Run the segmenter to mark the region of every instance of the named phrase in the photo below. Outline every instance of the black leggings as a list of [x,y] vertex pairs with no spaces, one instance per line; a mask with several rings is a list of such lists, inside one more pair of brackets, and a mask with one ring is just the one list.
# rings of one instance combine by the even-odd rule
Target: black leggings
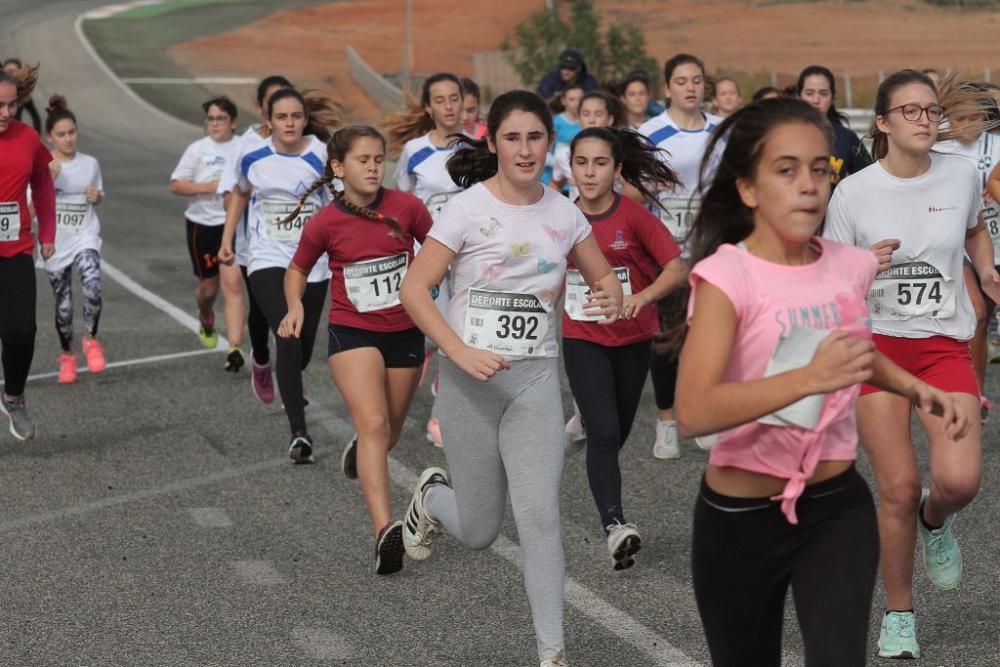
[[790,524],[780,510],[780,503],[766,498],[733,498],[713,492],[703,480],[695,510],[692,561],[695,595],[714,667],[780,667],[785,598],[790,584],[804,644],[806,667],[863,667],[866,663],[868,625],[879,552],[874,502],[865,480],[853,469],[807,488],[797,504],[798,525]]
[[36,284],[32,255],[22,253],[10,258],[0,258],[0,349],[4,379],[4,393],[15,397],[23,394],[33,357],[36,331]]
[[624,523],[621,495],[621,476],[618,455],[630,432],[644,386],[650,351],[650,341],[643,341],[620,347],[608,347],[579,339],[563,339],[564,362],[570,386],[584,423],[587,439],[587,469],[589,484],[604,528],[618,521]]
[[277,335],[277,329],[287,312],[287,306],[284,294],[283,283],[286,270],[281,268],[269,268],[256,271],[248,276],[251,290],[256,297],[271,329],[275,333],[277,383],[292,433],[306,430],[303,393],[302,373],[311,359],[319,321],[324,312],[325,300],[328,281],[308,283],[303,298],[304,320],[300,338],[284,338]]
[[648,358],[649,364],[649,373],[652,380],[656,405],[658,410],[668,410],[674,408],[679,361],[677,351],[668,351],[664,353],[659,353],[654,350]]
[[249,305],[247,325],[251,343],[253,359],[262,367],[270,362],[269,350],[269,330],[267,320],[251,288],[246,267],[241,265],[240,269],[247,288]]

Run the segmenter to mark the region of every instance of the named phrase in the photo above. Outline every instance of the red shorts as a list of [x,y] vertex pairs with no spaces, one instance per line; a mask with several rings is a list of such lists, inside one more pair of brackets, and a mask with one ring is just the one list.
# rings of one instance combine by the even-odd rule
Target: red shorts
[[[872,339],[879,351],[896,364],[925,383],[945,392],[970,394],[978,398],[980,391],[972,360],[968,341],[959,341],[943,336],[915,339],[874,334]],[[867,383],[862,385],[861,396],[883,390]]]

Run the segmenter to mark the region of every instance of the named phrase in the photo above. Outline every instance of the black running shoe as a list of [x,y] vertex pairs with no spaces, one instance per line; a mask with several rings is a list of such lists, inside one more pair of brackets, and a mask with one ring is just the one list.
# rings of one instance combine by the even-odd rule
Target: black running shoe
[[380,533],[376,544],[375,565],[377,575],[387,575],[395,573],[401,570],[403,566],[403,556],[405,552],[402,537],[403,527],[402,522],[397,521],[387,525]]
[[245,358],[242,351],[238,346],[230,349],[227,355],[224,371],[235,373],[239,371],[245,364]]
[[356,480],[358,476],[357,469],[357,453],[358,437],[356,433],[345,447],[342,454],[341,463],[341,469],[344,475],[349,479]]
[[298,464],[315,462],[312,455],[313,449],[311,438],[305,431],[293,433],[289,446],[288,453],[293,462]]

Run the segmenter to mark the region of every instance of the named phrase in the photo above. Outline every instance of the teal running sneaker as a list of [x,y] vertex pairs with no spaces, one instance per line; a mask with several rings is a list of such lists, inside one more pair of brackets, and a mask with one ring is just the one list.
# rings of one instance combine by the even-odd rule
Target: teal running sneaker
[[913,612],[900,612],[892,611],[885,614],[882,621],[878,645],[880,658],[915,659],[920,658],[920,649],[916,640],[916,620]]
[[962,559],[960,549],[952,533],[952,527],[956,515],[949,516],[940,528],[933,530],[927,530],[922,520],[924,506],[929,496],[929,490],[924,488],[918,510],[917,524],[919,533],[922,539],[924,562],[929,579],[940,590],[955,590],[959,585],[962,573]]

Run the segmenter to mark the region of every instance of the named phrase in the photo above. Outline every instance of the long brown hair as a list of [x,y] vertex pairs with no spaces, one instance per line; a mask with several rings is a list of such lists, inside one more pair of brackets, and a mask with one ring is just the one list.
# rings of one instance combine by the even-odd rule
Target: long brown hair
[[15,85],[17,93],[18,105],[22,104],[29,99],[34,89],[38,79],[40,66],[39,64],[22,66],[17,75],[12,75],[4,71],[0,71],[0,82],[10,82]]
[[331,98],[315,90],[310,89],[300,92],[292,88],[282,88],[277,91],[269,98],[266,113],[269,120],[276,102],[286,98],[292,98],[297,100],[301,103],[306,114],[306,125],[303,131],[303,135],[313,135],[325,142],[329,141],[335,129],[343,125],[345,112],[343,107]]
[[428,77],[423,83],[419,100],[407,95],[406,107],[403,111],[391,114],[387,118],[384,124],[388,137],[388,150],[393,154],[399,154],[407,142],[413,139],[424,135],[435,129],[435,123],[431,115],[427,113],[426,107],[430,105],[430,89],[434,84],[445,81],[453,82],[458,88],[459,94],[463,94],[462,83],[456,75],[445,72],[441,72]]
[[323,187],[328,187],[337,203],[357,216],[388,225],[398,239],[404,239],[404,234],[398,220],[367,207],[357,205],[347,200],[343,191],[335,189],[333,182],[335,178],[331,165],[331,160],[343,161],[357,139],[366,137],[377,139],[385,151],[386,141],[383,135],[373,127],[365,125],[352,125],[340,129],[333,133],[326,145],[328,156],[323,176],[316,180],[302,195],[297,206],[282,222],[287,223],[296,218],[305,202],[312,194]]

